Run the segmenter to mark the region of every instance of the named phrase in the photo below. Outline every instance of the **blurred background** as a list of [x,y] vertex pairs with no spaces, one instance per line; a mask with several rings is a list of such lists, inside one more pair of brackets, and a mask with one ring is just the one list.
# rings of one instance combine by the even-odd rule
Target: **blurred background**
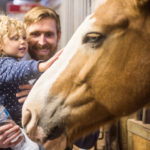
[[94,0],[0,0],[0,13],[4,13],[10,16],[18,18],[22,20],[23,20],[24,15],[28,10],[37,5],[42,5],[55,9],[56,11],[60,16],[61,21],[62,35],[61,40],[59,44],[59,48],[60,48],[64,47],[76,29],[81,23],[87,15],[91,13],[93,9]]

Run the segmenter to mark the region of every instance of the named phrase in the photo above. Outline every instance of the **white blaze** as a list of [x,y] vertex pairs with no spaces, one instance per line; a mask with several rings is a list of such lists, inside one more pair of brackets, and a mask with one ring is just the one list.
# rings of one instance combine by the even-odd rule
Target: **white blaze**
[[[92,26],[96,19],[95,18],[91,19],[90,20],[90,16],[88,16],[83,23],[82,23],[64,49],[63,53],[61,55],[58,60],[56,60],[54,64],[44,73],[42,75],[35,84],[28,96],[26,101],[25,102],[23,108],[23,112],[26,108],[26,106],[29,102],[30,103],[29,105],[31,108],[32,114],[32,118],[28,124],[27,129],[27,131],[32,130],[36,122],[37,113],[39,113],[44,106],[44,102],[46,102],[47,101],[50,89],[54,83],[60,75],[65,69],[69,63],[71,59],[82,44],[82,40],[83,36],[84,35],[88,32],[93,31],[93,30]],[[53,102],[53,106],[54,105],[59,103],[59,99]],[[37,102],[38,106],[36,104]]]

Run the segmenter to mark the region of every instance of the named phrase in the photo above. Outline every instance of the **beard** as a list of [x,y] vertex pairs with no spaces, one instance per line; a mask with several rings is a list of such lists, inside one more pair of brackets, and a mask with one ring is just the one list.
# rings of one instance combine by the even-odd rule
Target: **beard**
[[29,41],[29,51],[28,49],[29,55],[30,55],[32,59],[37,60],[43,60],[45,61],[52,57],[56,52],[57,50],[57,44],[54,46],[53,46],[50,44],[41,45],[37,44],[31,44]]

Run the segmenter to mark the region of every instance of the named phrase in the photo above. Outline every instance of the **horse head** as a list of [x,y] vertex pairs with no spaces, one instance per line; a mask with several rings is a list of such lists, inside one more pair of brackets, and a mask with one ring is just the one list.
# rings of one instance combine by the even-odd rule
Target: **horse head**
[[63,53],[60,57],[38,80],[31,91],[23,107],[23,117],[22,121],[26,131],[30,138],[34,140],[43,143],[48,139],[52,140],[62,136],[66,139],[68,144],[73,143],[76,139],[93,131],[99,128],[99,126],[117,118],[127,115],[139,109],[148,103],[150,95],[150,0],[107,0],[103,1],[97,0],[101,3],[94,12],[84,20],[64,49]]

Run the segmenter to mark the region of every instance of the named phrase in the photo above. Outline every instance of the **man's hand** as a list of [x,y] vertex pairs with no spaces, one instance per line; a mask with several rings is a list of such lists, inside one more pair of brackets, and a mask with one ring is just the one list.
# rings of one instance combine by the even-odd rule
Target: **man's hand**
[[19,103],[22,103],[26,100],[27,96],[32,88],[34,86],[31,84],[27,84],[25,85],[21,85],[20,84],[19,89],[24,90],[22,91],[17,93],[16,96],[17,97],[22,97],[20,98],[19,98],[18,102],[19,100]]
[[10,124],[1,125],[0,128],[0,148],[7,148],[12,147],[18,144],[22,140],[23,136],[20,136],[16,141],[12,142],[21,132],[20,127],[14,123],[8,123]]

